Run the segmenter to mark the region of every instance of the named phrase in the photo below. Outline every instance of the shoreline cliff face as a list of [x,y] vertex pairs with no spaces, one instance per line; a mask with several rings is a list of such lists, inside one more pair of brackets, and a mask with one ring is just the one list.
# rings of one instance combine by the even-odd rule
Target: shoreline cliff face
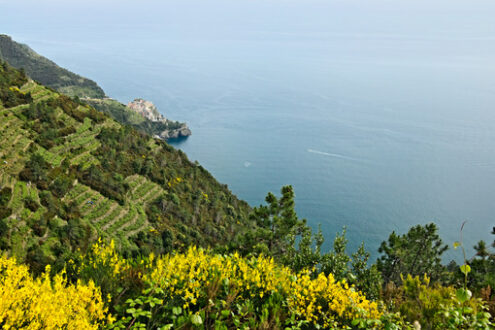
[[176,138],[187,137],[192,134],[191,130],[188,128],[187,124],[169,120],[166,117],[159,113],[157,107],[150,101],[145,100],[141,98],[138,98],[133,101],[127,104],[127,108],[131,110],[152,122],[156,122],[164,124],[165,129],[160,132],[161,133],[155,135],[155,137],[166,140]]
[[165,140],[177,138],[186,137],[193,135],[191,131],[185,123],[179,128],[170,130],[164,130],[158,137]]

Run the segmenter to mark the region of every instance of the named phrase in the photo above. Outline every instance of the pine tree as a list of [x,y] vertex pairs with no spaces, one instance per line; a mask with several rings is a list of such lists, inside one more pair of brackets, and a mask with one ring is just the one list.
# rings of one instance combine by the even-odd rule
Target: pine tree
[[443,277],[445,268],[441,263],[441,255],[449,248],[442,241],[438,234],[438,228],[433,222],[424,226],[418,225],[413,227],[404,235],[397,235],[394,231],[389,237],[388,241],[382,242],[378,252],[384,254],[378,259],[377,264],[378,268],[382,273],[385,283],[392,282],[397,284],[401,282],[400,276],[408,274],[422,276],[426,274],[434,281],[438,281]]
[[281,190],[282,195],[279,200],[273,193],[268,193],[265,199],[267,205],[261,205],[253,209],[253,213],[249,216],[257,225],[256,229],[245,234],[242,238],[241,249],[258,253],[262,253],[276,257],[281,257],[286,254],[293,243],[293,237],[297,236],[302,234],[306,225],[306,220],[300,220],[297,215],[294,209],[294,194],[292,186],[284,186]]

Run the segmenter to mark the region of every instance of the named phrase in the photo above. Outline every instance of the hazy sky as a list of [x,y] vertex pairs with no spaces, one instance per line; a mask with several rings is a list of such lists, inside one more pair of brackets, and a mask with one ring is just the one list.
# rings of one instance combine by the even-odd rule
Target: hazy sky
[[402,35],[438,38],[458,37],[494,39],[495,35],[495,1],[459,1],[455,0],[439,1],[410,0],[406,1],[378,0],[343,0],[339,1],[325,0],[234,0],[166,1],[162,0],[136,1],[117,0],[113,1],[94,1],[40,0],[22,1],[0,0],[0,32],[22,35],[23,31],[34,29],[57,35],[70,34],[75,27],[82,29],[86,26],[101,26],[102,30],[99,36],[94,35],[94,29],[88,29],[89,37],[107,37],[114,33],[127,33],[132,36],[132,27],[137,25],[155,29],[166,29],[166,33],[172,37],[237,38],[256,38],[259,31],[263,31],[263,39],[266,32],[279,33],[302,33],[307,32],[357,34]]

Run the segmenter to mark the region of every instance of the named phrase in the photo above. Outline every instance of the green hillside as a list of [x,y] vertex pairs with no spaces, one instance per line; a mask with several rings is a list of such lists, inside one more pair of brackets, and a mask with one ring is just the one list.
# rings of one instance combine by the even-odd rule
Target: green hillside
[[0,34],[0,60],[6,61],[14,67],[19,69],[23,68],[28,75],[35,80],[45,85],[71,96],[101,98],[105,97],[104,91],[93,81],[78,75],[58,66],[58,65],[46,58],[38,54],[26,45],[15,42],[10,36]]
[[2,62],[0,69],[0,207],[1,248],[33,265],[50,263],[78,248],[84,249],[99,236],[114,239],[119,247],[129,253],[165,252],[173,248],[193,244],[203,246],[220,245],[229,241],[240,227],[247,225],[247,217],[250,207],[235,197],[225,185],[220,185],[203,167],[189,161],[184,153],[173,148],[161,140],[153,139],[128,126],[123,126],[104,114],[87,105],[60,94],[29,79],[22,73]]
[[141,132],[151,135],[151,136],[158,135],[165,130],[171,130],[179,128],[184,124],[179,122],[168,120],[166,122],[152,121],[142,116],[129,108],[125,105],[113,99],[106,98],[104,99],[100,99],[90,98],[83,101],[92,106],[96,109],[105,113],[123,125],[130,125],[132,126]]
[[105,92],[95,82],[91,80],[73,73],[59,66],[50,60],[38,54],[26,45],[15,42],[10,36],[0,34],[0,59],[5,61],[15,68],[24,70],[27,75],[36,81],[57,91],[72,97],[77,96],[98,110],[105,113],[123,125],[130,125],[142,132],[152,136],[158,135],[165,130],[171,130],[179,128],[184,124],[170,120],[163,122],[154,122],[138,114],[123,104],[110,98],[105,97]]

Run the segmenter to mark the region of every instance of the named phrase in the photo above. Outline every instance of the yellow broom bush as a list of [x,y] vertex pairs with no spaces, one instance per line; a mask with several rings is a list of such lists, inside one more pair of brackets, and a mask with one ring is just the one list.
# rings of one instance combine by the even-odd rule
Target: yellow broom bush
[[67,283],[65,274],[61,273],[50,278],[50,270],[48,266],[44,274],[37,278],[33,278],[28,271],[28,266],[17,264],[15,259],[0,255],[0,327],[4,329],[58,329],[62,328],[71,329],[96,329],[111,320],[106,308],[99,289],[92,281],[84,285],[79,282],[73,285]]
[[220,300],[229,295],[236,301],[243,301],[250,300],[260,305],[267,301],[274,294],[282,298],[282,307],[288,314],[312,324],[327,327],[333,327],[342,324],[349,324],[355,319],[379,319],[381,314],[376,303],[367,300],[365,296],[351,287],[345,282],[337,282],[332,275],[319,274],[316,278],[312,277],[310,271],[306,271],[296,274],[288,268],[276,264],[273,259],[262,256],[250,258],[244,258],[237,254],[227,255],[212,254],[207,251],[191,247],[187,252],[160,257],[149,265],[150,273],[146,275],[145,279],[163,289],[164,294],[163,301],[180,298],[183,309],[192,311],[200,309],[207,305],[209,300]]

